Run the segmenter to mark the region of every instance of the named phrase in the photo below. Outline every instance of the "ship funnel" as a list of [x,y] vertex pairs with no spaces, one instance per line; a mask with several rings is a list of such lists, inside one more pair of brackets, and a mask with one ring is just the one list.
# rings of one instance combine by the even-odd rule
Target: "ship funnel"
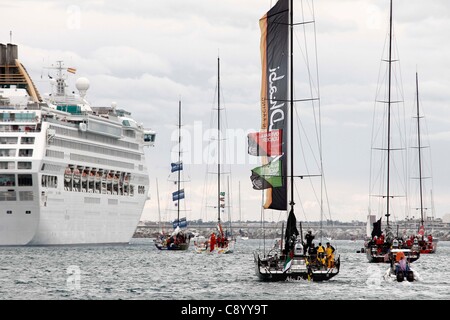
[[15,60],[18,59],[18,46],[10,43],[7,44],[6,65],[16,65]]
[[7,49],[6,45],[5,45],[1,43],[0,44],[0,65],[6,65],[6,61]]
[[90,83],[88,79],[83,77],[82,78],[78,78],[76,81],[76,87],[79,92],[81,97],[84,98],[86,94],[86,92],[89,88],[90,87]]

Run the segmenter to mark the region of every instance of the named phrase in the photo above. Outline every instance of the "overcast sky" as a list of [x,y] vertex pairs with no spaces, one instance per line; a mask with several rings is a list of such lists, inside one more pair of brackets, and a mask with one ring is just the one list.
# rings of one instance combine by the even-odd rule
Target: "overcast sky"
[[[259,20],[275,1],[265,0],[248,0],[82,1],[0,1],[1,21],[0,43],[9,42],[12,29],[14,43],[19,44],[19,57],[42,92],[49,92],[46,66],[57,60],[64,60],[66,66],[78,68],[76,76],[88,77],[91,84],[87,97],[93,105],[110,105],[112,101],[131,112],[144,126],[157,132],[156,147],[147,150],[152,199],[147,203],[142,219],[158,220],[156,177],[159,182],[161,211],[167,206],[166,195],[172,191],[166,180],[170,170],[172,138],[177,119],[178,98],[183,102],[183,121],[192,134],[195,126],[209,127],[214,102],[217,77],[217,55],[221,57],[221,86],[229,127],[244,132],[258,129],[260,125],[259,99],[261,70],[259,44],[260,39]],[[374,103],[382,54],[388,26],[389,0],[316,0],[315,5],[320,91],[323,122],[323,155],[331,218],[345,221],[366,219],[369,202],[369,187],[371,135]],[[450,58],[450,2],[446,0],[395,0],[394,5],[394,23],[401,68],[406,113],[411,115],[415,97],[415,71],[419,70],[421,103],[427,124],[431,150],[435,215],[441,217],[450,212]],[[233,217],[238,219],[238,181],[241,185],[242,219],[259,220],[261,195],[250,186],[250,170],[256,166],[247,157],[244,163],[231,165],[234,212]],[[206,172],[205,164],[188,165],[192,181],[186,191],[191,197],[189,219],[202,218],[202,196]],[[298,219],[319,220],[318,214],[305,212]],[[279,212],[269,213],[269,217],[278,218]]]

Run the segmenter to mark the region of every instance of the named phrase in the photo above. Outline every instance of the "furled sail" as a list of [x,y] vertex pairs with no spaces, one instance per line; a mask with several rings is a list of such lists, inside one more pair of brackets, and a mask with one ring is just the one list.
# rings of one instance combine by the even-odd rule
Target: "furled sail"
[[371,233],[372,240],[375,236],[380,237],[382,233],[381,221],[381,218],[374,222],[373,224],[372,235]]
[[294,249],[294,244],[295,246],[296,239],[299,234],[299,232],[296,226],[296,219],[295,215],[292,210],[291,210],[288,217],[285,236],[285,249],[286,253],[287,253]]

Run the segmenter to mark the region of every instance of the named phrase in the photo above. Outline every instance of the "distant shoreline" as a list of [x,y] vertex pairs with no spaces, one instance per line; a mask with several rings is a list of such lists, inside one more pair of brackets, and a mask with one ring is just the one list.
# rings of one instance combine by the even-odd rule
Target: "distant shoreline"
[[[302,224],[302,230],[304,235],[310,229],[317,238],[321,236],[335,240],[366,240],[366,223],[361,222],[349,223],[340,223],[328,224],[324,223],[322,226],[323,234],[320,233],[320,222],[307,222]],[[233,222],[231,231],[235,236],[243,235],[247,236],[251,239],[266,238],[270,239],[281,238],[282,232],[282,223],[264,222],[264,230],[259,222]],[[134,233],[133,238],[154,238],[160,233],[161,229],[166,230],[172,230],[171,226],[167,223],[164,227],[156,222],[141,222]],[[215,222],[194,222],[189,224],[187,230],[192,233],[205,236],[209,236],[213,231],[217,230]],[[431,230],[433,237],[443,241],[450,241],[450,224],[439,223],[441,224],[425,230]],[[399,235],[410,235],[416,233],[418,228],[414,222],[407,225],[399,225],[398,230]],[[394,234],[397,230],[397,226],[393,225]],[[227,228],[227,224],[225,222],[222,227]]]

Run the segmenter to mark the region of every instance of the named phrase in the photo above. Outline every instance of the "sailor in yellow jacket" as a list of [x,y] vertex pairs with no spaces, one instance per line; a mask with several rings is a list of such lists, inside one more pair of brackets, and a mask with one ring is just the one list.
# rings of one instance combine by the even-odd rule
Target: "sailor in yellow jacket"
[[320,242],[317,248],[317,260],[323,265],[325,265],[325,249],[322,245]]
[[328,268],[332,268],[334,265],[334,252],[335,250],[333,246],[332,247],[328,241],[326,244],[326,249],[325,249],[327,261],[327,266]]

